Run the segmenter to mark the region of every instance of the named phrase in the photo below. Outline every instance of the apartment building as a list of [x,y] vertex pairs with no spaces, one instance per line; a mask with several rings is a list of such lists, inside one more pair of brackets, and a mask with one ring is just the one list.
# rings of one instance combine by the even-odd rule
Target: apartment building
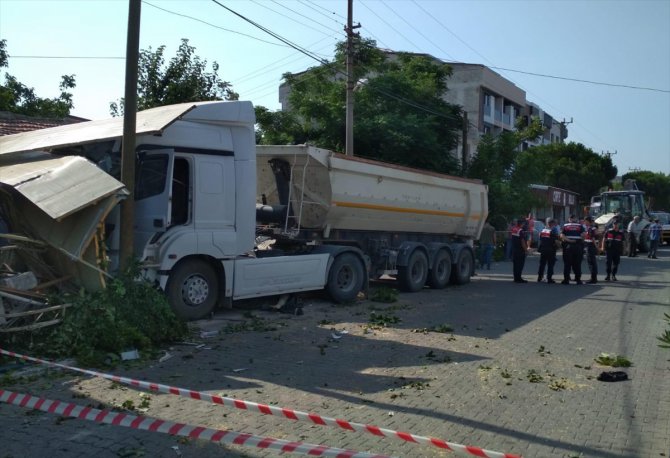
[[517,118],[521,117],[527,125],[533,117],[538,117],[545,127],[543,134],[534,141],[525,142],[521,147],[525,151],[528,147],[563,141],[567,138],[567,129],[564,124],[556,121],[536,104],[527,101],[526,92],[493,70],[481,64],[449,63],[453,70],[453,74],[448,83],[448,91],[443,98],[447,101],[462,106],[468,118],[468,124],[466,152],[464,157],[462,139],[454,153],[459,160],[466,156],[468,162],[475,154],[481,137],[486,134],[496,135],[506,131],[514,131]]
[[[507,79],[486,66],[481,64],[449,63],[453,72],[447,83],[448,90],[443,97],[445,101],[461,106],[468,119],[465,150],[464,154],[463,136],[459,136],[459,144],[455,150],[451,152],[459,161],[470,161],[476,153],[478,145],[483,135],[488,134],[497,135],[505,131],[514,131],[517,118],[522,117],[528,124],[533,117],[538,117],[545,127],[544,133],[538,139],[524,143],[519,147],[524,150],[533,146],[565,141],[568,133],[565,124],[558,122],[536,104],[527,101],[526,92]],[[283,82],[279,88],[279,99],[283,111],[290,110],[289,100],[290,86]],[[389,59],[395,59],[398,53],[385,49]],[[442,61],[428,54],[416,53],[442,63]]]

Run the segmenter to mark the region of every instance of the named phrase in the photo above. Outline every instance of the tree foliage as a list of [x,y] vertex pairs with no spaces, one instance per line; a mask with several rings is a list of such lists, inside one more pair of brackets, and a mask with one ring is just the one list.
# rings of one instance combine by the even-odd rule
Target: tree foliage
[[[450,67],[424,56],[401,53],[390,56],[377,48],[374,40],[358,39],[355,48],[355,64],[354,76],[356,81],[354,119],[354,147],[355,155],[442,172],[453,172],[458,167],[450,152],[456,145],[462,120],[460,108],[443,101],[442,96],[447,89],[447,80],[451,73]],[[343,151],[345,146],[346,90],[345,55],[344,43],[339,43],[333,63],[312,68],[300,74],[285,74],[284,79],[290,90],[288,111],[272,113],[262,107],[257,109],[258,137],[260,143],[271,144],[280,141],[291,143],[309,143],[336,151]]]
[[515,176],[517,159],[520,154],[518,147],[523,141],[537,138],[541,133],[543,128],[538,118],[533,118],[529,126],[524,126],[517,120],[517,131],[505,131],[496,136],[492,135],[484,135],[478,146],[476,154],[464,172],[468,177],[481,179],[489,188],[489,211],[490,215],[520,216],[526,213],[534,203],[534,197],[528,190],[528,184],[518,179],[514,180]]
[[531,148],[519,155],[515,171],[515,176],[517,180],[529,183],[545,184],[579,193],[579,201],[585,204],[589,204],[591,196],[598,194],[603,187],[607,187],[610,181],[616,177],[617,170],[609,156],[599,154],[579,143],[570,142],[566,144],[556,143]]
[[[63,118],[69,115],[70,111],[73,107],[72,94],[69,90],[75,88],[75,75],[62,75],[59,87],[61,91],[59,97],[49,98],[41,98],[36,95],[34,89],[27,86],[8,73],[5,73],[5,82],[0,87],[0,110],[30,116],[53,118]],[[0,43],[0,69],[8,68],[9,56],[6,49],[6,40],[2,39]]]
[[645,196],[647,200],[649,208],[654,211],[670,211],[670,175],[648,171],[637,171],[622,175],[622,181],[624,182],[629,179],[634,179],[639,189],[645,192]]
[[[154,52],[151,47],[140,51],[138,66],[138,94],[137,107],[138,111],[159,106],[188,102],[216,100],[238,100],[238,94],[233,91],[230,83],[222,80],[218,75],[219,67],[218,62],[213,62],[211,71],[207,70],[207,60],[203,60],[195,54],[196,47],[189,45],[189,39],[182,39],[175,56],[165,65],[165,45],[159,46]],[[123,114],[123,98],[117,102],[110,102],[110,112],[114,117]]]

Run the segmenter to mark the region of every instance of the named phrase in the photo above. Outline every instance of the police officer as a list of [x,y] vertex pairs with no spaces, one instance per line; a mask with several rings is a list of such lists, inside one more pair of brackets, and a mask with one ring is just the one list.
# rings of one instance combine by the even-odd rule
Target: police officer
[[568,222],[563,225],[561,233],[562,247],[563,247],[564,277],[562,284],[569,284],[571,270],[574,274],[576,284],[582,285],[581,276],[581,265],[584,253],[583,239],[585,230],[581,224],[577,222],[575,215],[570,215]]
[[587,283],[593,284],[597,283],[598,266],[597,265],[597,254],[598,250],[597,245],[597,234],[595,226],[593,224],[593,219],[591,216],[587,216],[584,220],[585,224],[584,241],[586,252],[587,263],[590,271],[591,277]]
[[552,218],[547,218],[547,226],[540,231],[538,245],[538,251],[540,254],[539,268],[537,281],[541,282],[544,276],[545,266],[547,270],[547,283],[556,283],[553,279],[554,267],[556,260],[557,245],[559,238],[559,234],[556,225],[556,221]]
[[601,248],[605,250],[606,254],[606,271],[607,275],[604,281],[617,281],[616,275],[620,261],[620,258],[624,248],[624,233],[620,228],[620,222],[618,218],[615,218],[610,229],[606,231],[601,242]]
[[527,281],[521,277],[525,262],[527,247],[527,234],[525,227],[526,220],[523,218],[519,218],[516,225],[512,228],[510,233],[512,250],[513,272],[514,282],[519,283],[527,283]]

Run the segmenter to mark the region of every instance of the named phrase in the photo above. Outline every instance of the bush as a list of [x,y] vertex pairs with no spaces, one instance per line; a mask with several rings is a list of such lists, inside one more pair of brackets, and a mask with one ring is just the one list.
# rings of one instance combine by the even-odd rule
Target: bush
[[65,313],[62,323],[56,327],[37,331],[29,335],[17,335],[10,338],[14,351],[27,350],[51,358],[74,357],[78,363],[84,366],[102,367],[112,365],[118,358],[118,354],[126,350],[136,349],[148,352],[162,344],[182,338],[188,334],[187,324],[178,319],[171,310],[164,295],[146,282],[138,280],[139,267],[135,265],[122,275],[110,282],[105,290],[94,293],[81,292],[75,295],[70,295],[55,299],[52,303],[70,303],[74,304]]

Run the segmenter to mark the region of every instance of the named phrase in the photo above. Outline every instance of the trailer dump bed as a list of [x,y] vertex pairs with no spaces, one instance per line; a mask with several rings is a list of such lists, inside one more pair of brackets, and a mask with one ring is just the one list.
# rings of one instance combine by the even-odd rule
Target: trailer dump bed
[[311,146],[298,145],[294,146],[257,146],[257,201],[273,205],[280,205],[277,180],[270,161],[279,160],[286,164],[290,174],[289,198],[293,212],[289,219],[298,228],[328,231],[333,229],[445,234],[470,239],[478,238],[488,211],[486,186],[479,181],[429,172],[361,158],[347,156]]

